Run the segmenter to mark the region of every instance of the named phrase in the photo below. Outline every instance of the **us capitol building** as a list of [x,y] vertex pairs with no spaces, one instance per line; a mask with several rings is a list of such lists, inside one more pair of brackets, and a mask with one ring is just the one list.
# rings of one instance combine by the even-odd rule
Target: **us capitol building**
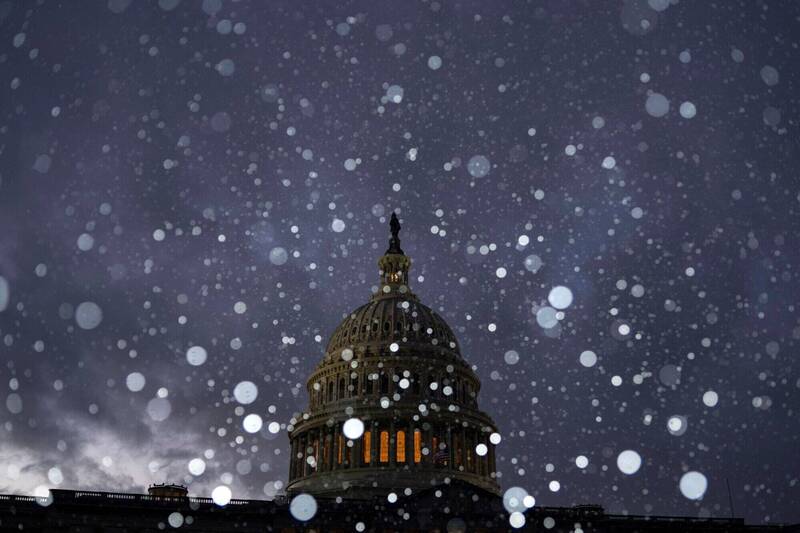
[[[417,491],[457,480],[498,495],[499,487],[495,478],[495,443],[500,441],[493,420],[478,407],[479,379],[461,355],[456,337],[443,318],[421,302],[408,286],[411,260],[400,247],[399,222],[393,213],[391,221],[392,236],[387,251],[378,261],[381,277],[379,289],[368,302],[350,313],[332,334],[323,359],[308,381],[309,409],[295,424],[290,434],[291,457],[288,493],[306,492],[317,496],[338,495],[345,498],[383,496],[397,489]],[[348,439],[346,421],[353,418],[359,438]]]
[[380,286],[368,302],[350,313],[332,333],[324,357],[307,381],[308,410],[291,421],[289,436],[291,449],[287,493],[271,501],[233,499],[222,507],[205,497],[190,497],[186,488],[179,485],[153,485],[146,494],[53,489],[49,498],[0,494],[0,532],[155,532],[174,529],[198,532],[296,532],[410,531],[429,532],[550,531],[555,532],[800,531],[800,526],[745,526],[743,519],[615,515],[606,513],[598,504],[563,508],[535,506],[513,516],[507,508],[520,508],[519,502],[505,501],[497,481],[495,446],[501,440],[493,420],[478,407],[480,381],[460,352],[458,341],[444,319],[420,301],[408,285],[411,260],[401,249],[399,219],[392,213],[390,246],[379,260]]

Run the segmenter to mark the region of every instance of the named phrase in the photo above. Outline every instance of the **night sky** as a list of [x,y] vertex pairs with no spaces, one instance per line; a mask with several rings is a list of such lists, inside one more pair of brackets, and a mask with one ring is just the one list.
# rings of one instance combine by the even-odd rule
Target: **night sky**
[[[399,214],[403,249],[413,260],[411,289],[449,322],[483,384],[478,402],[499,426],[498,463],[502,488],[523,487],[542,505],[602,504],[609,512],[729,516],[728,481],[736,514],[754,522],[800,522],[800,271],[800,149],[798,145],[800,4],[792,1],[606,0],[329,2],[202,0],[0,1],[0,493],[33,493],[50,487],[142,492],[151,482],[179,482],[203,497],[225,484],[236,498],[269,499],[285,487],[289,455],[286,425],[308,405],[305,384],[336,325],[378,287],[377,259],[387,247],[389,214]],[[237,398],[233,389],[246,380],[257,386],[257,398]]]

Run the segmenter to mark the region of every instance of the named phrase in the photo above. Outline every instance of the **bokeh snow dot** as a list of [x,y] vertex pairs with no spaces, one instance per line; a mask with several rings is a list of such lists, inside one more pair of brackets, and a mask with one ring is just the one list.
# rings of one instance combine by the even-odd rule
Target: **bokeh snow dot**
[[553,307],[545,306],[538,309],[536,313],[536,319],[539,326],[543,328],[548,329],[555,327],[558,323],[557,312]]
[[717,394],[714,390],[709,390],[704,393],[702,399],[703,403],[708,407],[713,407],[717,405],[719,399]]
[[573,300],[573,295],[570,289],[564,286],[556,286],[551,289],[548,296],[548,301],[553,308],[560,309],[565,309],[570,306]]
[[686,101],[681,104],[679,109],[680,115],[684,118],[688,119],[693,118],[696,114],[696,106],[692,102]]
[[224,485],[220,485],[213,489],[211,496],[214,503],[219,506],[224,506],[228,504],[232,498],[232,493],[230,488]]
[[432,70],[438,70],[442,65],[442,61],[440,57],[435,55],[428,58],[428,67]]
[[201,346],[192,346],[187,350],[186,354],[186,358],[190,365],[195,366],[199,366],[205,363],[207,356],[207,351]]
[[596,353],[590,350],[584,350],[580,355],[579,360],[582,365],[587,368],[591,367],[595,365],[597,361],[597,357]]
[[8,281],[2,276],[0,276],[0,312],[4,311],[7,307],[10,300],[10,289]]
[[504,356],[504,361],[509,365],[513,365],[518,363],[519,359],[519,355],[517,351],[513,350],[508,350]]
[[349,418],[343,425],[343,433],[348,439],[353,440],[360,438],[364,432],[364,423],[360,419],[356,418]]
[[126,378],[126,387],[132,392],[137,392],[141,391],[144,387],[146,382],[144,375],[138,372],[131,372]]
[[272,264],[279,266],[285,264],[288,260],[288,254],[285,248],[279,246],[271,249],[269,255],[269,259]]
[[251,433],[256,433],[262,429],[263,423],[261,416],[255,413],[251,413],[246,416],[243,420],[243,427],[246,432]]
[[291,502],[289,508],[291,515],[296,519],[302,521],[307,521],[312,519],[315,515],[317,511],[317,503],[315,499],[311,494],[301,493],[294,497]]
[[489,173],[491,166],[489,159],[482,155],[476,155],[471,157],[468,163],[467,167],[469,174],[476,178],[480,178],[485,176]]
[[252,381],[241,381],[234,388],[233,394],[237,402],[245,405],[254,402],[258,394],[257,386]]
[[346,225],[344,221],[340,219],[336,218],[332,222],[331,226],[332,230],[337,233],[342,233],[340,232],[344,231]]
[[668,99],[661,93],[651,93],[646,100],[645,107],[648,114],[657,118],[665,116],[668,113],[670,106]]
[[627,475],[631,475],[636,473],[640,469],[642,461],[641,456],[636,451],[630,450],[625,450],[618,455],[617,460],[617,466],[621,472]]
[[707,478],[702,473],[695,471],[686,472],[680,479],[679,486],[681,493],[687,498],[693,500],[698,500],[705,494],[708,485]]
[[75,318],[76,322],[81,329],[88,330],[94,329],[102,322],[103,316],[102,310],[96,303],[87,301],[79,304],[75,312]]

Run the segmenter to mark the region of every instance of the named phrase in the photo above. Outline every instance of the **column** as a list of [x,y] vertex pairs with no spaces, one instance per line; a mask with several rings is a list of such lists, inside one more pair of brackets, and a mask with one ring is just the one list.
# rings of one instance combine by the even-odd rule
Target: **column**
[[315,456],[316,462],[314,472],[317,473],[321,471],[321,464],[323,456],[324,437],[323,432],[321,427],[319,427],[314,429],[315,437],[317,442],[317,446],[315,450]]
[[334,444],[333,432],[332,428],[326,427],[325,431],[326,435],[326,440],[329,444],[328,453],[328,461],[326,467],[326,471],[331,471],[334,467],[334,458],[335,460],[334,452],[335,442]]
[[412,419],[408,426],[406,449],[406,456],[407,462],[410,468],[414,468],[418,465],[415,461],[416,448],[415,427]]
[[289,481],[291,481],[295,478],[296,460],[297,462],[296,455],[296,438],[292,438],[290,442],[290,466]]
[[396,440],[394,420],[390,420],[389,437],[389,464],[392,468],[396,466]]
[[448,424],[447,428],[446,439],[446,443],[448,455],[448,469],[455,469],[455,452],[453,444],[452,433],[452,427]]
[[351,451],[351,468],[359,468],[363,463],[363,442],[364,436],[362,435],[361,437],[353,441],[354,443],[353,447]]
[[370,466],[373,467],[378,466],[377,463],[379,458],[376,450],[379,445],[379,438],[380,440],[378,425],[377,421],[373,421],[371,425],[372,431],[371,435],[370,450]]
[[466,428],[462,424],[461,428],[462,448],[462,462],[464,466],[464,472],[470,472],[471,470],[470,465],[475,465],[472,461],[472,456],[471,443],[467,439],[467,432]]
[[332,442],[331,449],[332,453],[331,462],[331,470],[337,470],[339,466],[338,463],[338,437],[335,424],[331,431]]
[[435,451],[432,446],[433,440],[433,426],[429,423],[429,428],[425,430],[424,443],[427,448],[429,452],[427,456],[423,456],[423,461],[428,467],[432,467],[434,463],[433,457],[435,453]]

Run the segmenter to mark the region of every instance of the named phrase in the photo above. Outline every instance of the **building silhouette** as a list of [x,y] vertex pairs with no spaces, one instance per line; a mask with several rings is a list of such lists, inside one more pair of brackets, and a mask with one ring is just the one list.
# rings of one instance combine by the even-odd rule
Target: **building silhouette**
[[[457,339],[443,318],[419,300],[409,286],[410,259],[400,247],[399,222],[392,213],[392,236],[385,254],[379,260],[380,284],[368,303],[357,308],[344,319],[331,336],[323,359],[308,380],[309,410],[294,421],[290,434],[291,458],[288,494],[304,492],[317,496],[333,494],[346,498],[383,496],[394,490],[421,490],[456,479],[494,493],[500,493],[495,477],[495,456],[492,435],[497,433],[493,420],[478,408],[479,378],[461,356]],[[348,438],[345,424],[351,418],[356,426],[358,437]]]
[[400,248],[398,217],[392,214],[389,247],[378,262],[381,277],[378,289],[368,302],[350,313],[332,333],[323,358],[307,382],[309,409],[292,421],[289,431],[291,449],[287,492],[270,501],[234,499],[221,507],[209,498],[190,497],[185,486],[168,484],[151,486],[146,494],[53,489],[48,497],[0,495],[0,532],[155,532],[174,529],[198,532],[350,532],[357,531],[480,532],[501,531],[596,532],[800,532],[800,526],[747,526],[742,519],[620,515],[606,514],[600,505],[585,505],[564,508],[535,506],[518,511],[521,502],[505,502],[495,475],[495,444],[499,443],[496,425],[478,406],[479,379],[461,355],[457,339],[445,321],[416,297],[409,285],[410,258]]

